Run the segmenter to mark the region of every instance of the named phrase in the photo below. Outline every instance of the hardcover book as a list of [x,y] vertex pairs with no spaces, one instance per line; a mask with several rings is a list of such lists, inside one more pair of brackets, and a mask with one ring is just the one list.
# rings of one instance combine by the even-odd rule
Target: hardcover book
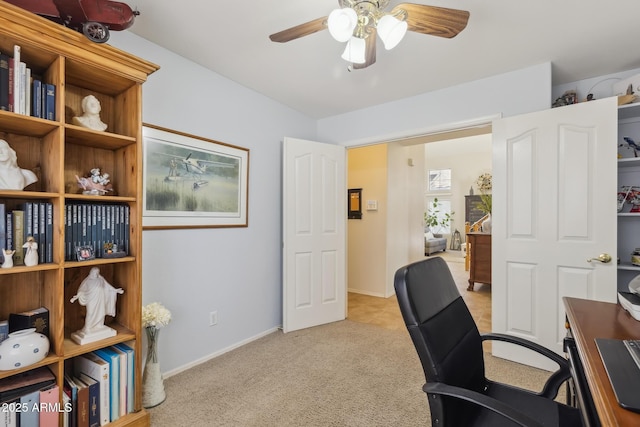
[[13,258],[14,265],[24,265],[24,251],[23,247],[24,241],[24,211],[20,210],[12,210],[13,224],[13,247],[15,251]]
[[9,111],[9,56],[5,54],[0,53],[0,110]]
[[93,353],[89,353],[75,357],[73,362],[76,375],[80,375],[84,374],[98,381],[100,392],[99,409],[100,417],[100,425],[104,426],[110,422],[110,368],[109,363],[100,357]]
[[109,363],[109,368],[110,390],[109,394],[110,420],[112,422],[117,420],[120,416],[119,402],[120,396],[120,373],[119,354],[108,348],[103,348],[94,351],[94,353]]
[[40,397],[39,427],[58,427],[58,416],[60,411],[65,409],[64,407],[60,408],[58,398],[59,400],[59,389],[58,385],[52,385],[52,386],[41,389],[39,399]]
[[99,384],[96,380],[84,374],[80,374],[79,379],[85,384],[86,384],[89,392],[88,395],[88,404],[89,416],[88,423],[89,427],[100,427],[100,407]]
[[9,332],[12,332],[24,329],[35,328],[37,332],[49,337],[49,313],[48,309],[44,307],[41,307],[36,309],[19,313],[10,313],[9,318]]

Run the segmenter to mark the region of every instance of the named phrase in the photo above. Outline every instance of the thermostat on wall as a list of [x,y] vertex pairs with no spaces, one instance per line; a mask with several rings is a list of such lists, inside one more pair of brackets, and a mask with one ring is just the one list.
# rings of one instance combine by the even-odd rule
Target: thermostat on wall
[[367,211],[376,211],[378,208],[377,204],[377,200],[367,200],[366,207]]

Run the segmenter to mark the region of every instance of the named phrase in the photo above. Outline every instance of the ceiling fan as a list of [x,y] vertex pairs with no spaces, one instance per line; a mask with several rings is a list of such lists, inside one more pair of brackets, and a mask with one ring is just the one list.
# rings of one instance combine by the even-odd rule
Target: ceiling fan
[[376,62],[376,34],[380,37],[387,51],[396,46],[404,36],[407,30],[429,35],[447,38],[456,37],[466,26],[470,15],[468,11],[411,3],[400,3],[388,12],[384,11],[390,0],[338,0],[340,8],[333,10],[329,16],[320,18],[292,27],[269,36],[271,41],[283,43],[327,29],[336,41],[347,42],[342,58],[352,63],[354,69],[363,69]]

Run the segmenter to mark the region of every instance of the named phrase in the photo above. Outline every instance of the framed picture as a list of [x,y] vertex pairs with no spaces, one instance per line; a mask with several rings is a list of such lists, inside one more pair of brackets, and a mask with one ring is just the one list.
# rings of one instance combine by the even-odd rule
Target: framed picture
[[79,261],[83,261],[95,259],[95,254],[92,246],[76,246],[76,250],[77,260]]
[[358,188],[359,189],[348,189],[348,219],[362,219],[362,201],[361,199],[362,189]]
[[145,124],[143,130],[143,229],[227,227],[246,227],[248,223],[248,192],[249,150],[235,146],[151,125]]

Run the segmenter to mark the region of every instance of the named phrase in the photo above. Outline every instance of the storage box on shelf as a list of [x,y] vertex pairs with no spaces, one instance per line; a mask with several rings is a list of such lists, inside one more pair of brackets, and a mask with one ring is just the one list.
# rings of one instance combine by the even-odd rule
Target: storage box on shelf
[[[50,120],[0,110],[0,139],[5,139],[16,152],[19,166],[37,173],[38,181],[20,190],[0,190],[0,202],[9,210],[21,208],[26,202],[48,203],[52,208],[52,261],[29,267],[17,265],[12,268],[0,269],[0,320],[8,319],[10,313],[22,312],[42,306],[49,310],[49,327],[50,351],[45,359],[35,364],[10,371],[0,371],[0,380],[44,366],[52,370],[61,391],[72,358],[119,343],[126,343],[135,351],[135,397],[134,412],[118,418],[117,425],[149,425],[149,418],[141,404],[141,369],[142,364],[141,327],[141,166],[142,86],[148,75],[159,69],[156,65],[109,46],[92,43],[80,34],[6,3],[0,1],[0,53],[13,54],[15,44],[20,46],[20,57],[39,79],[56,87],[54,120]],[[65,206],[76,203],[94,205],[127,205],[129,213],[128,230],[129,243],[127,256],[117,258],[100,258],[84,261],[70,260],[65,251]],[[119,333],[113,337],[83,345],[76,344],[69,336],[84,325],[85,308],[78,303],[72,304],[70,300],[91,268],[97,266],[108,283],[125,291],[118,297],[116,315],[104,320]],[[109,174],[115,191],[105,196],[82,195],[75,176],[85,176],[94,166]],[[82,114],[82,98],[93,94],[101,103],[100,117],[108,126],[104,132],[84,128],[73,124],[72,117]],[[60,392],[59,401],[64,401]]]

